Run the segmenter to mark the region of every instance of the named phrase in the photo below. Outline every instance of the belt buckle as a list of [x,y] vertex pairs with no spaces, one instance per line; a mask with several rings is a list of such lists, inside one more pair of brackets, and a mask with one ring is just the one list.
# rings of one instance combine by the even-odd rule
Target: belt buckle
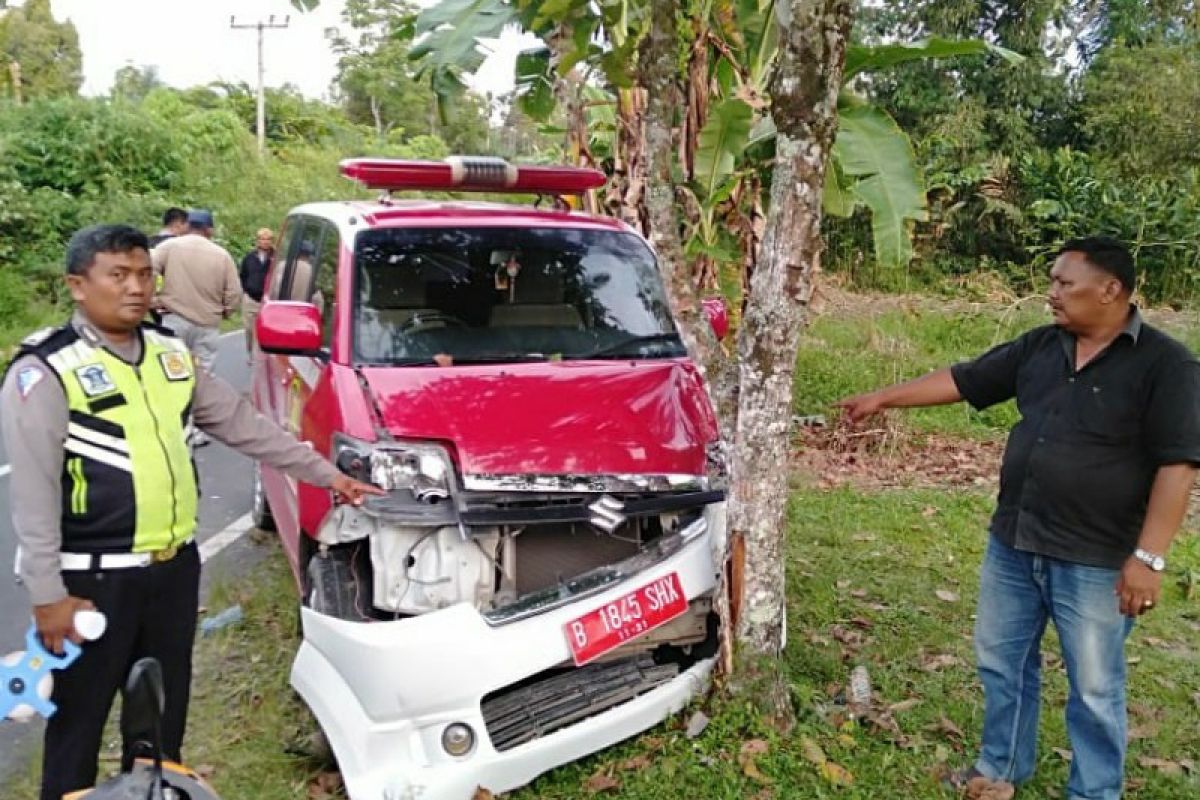
[[152,563],[160,563],[168,561],[174,558],[178,553],[180,549],[180,545],[174,545],[162,550],[154,551],[150,554]]

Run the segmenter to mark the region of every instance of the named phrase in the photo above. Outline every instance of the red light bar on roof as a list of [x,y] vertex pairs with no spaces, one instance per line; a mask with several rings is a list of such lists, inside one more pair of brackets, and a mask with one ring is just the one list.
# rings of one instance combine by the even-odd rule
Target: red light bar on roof
[[599,170],[561,166],[537,166],[513,165],[500,158],[454,156],[442,162],[410,160],[360,158],[343,160],[339,166],[341,174],[358,182],[368,188],[392,191],[420,190],[502,192],[540,194],[578,194],[604,185],[605,177]]

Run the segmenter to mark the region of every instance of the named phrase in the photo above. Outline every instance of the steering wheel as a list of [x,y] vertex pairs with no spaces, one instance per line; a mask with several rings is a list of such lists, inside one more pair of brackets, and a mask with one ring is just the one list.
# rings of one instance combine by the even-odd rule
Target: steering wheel
[[411,332],[422,328],[440,326],[446,327],[467,328],[468,324],[459,318],[447,313],[435,311],[431,313],[416,313],[398,327],[401,332]]

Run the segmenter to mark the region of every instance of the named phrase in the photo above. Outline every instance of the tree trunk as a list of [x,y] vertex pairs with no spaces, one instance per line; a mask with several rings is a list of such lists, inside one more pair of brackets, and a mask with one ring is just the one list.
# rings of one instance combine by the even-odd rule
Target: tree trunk
[[688,351],[707,381],[724,436],[730,436],[736,411],[736,375],[701,309],[699,294],[683,250],[675,187],[679,166],[677,162],[679,126],[683,109],[676,46],[677,39],[676,4],[673,0],[651,0],[651,26],[642,43],[639,64],[641,78],[637,83],[646,90],[645,135],[646,188],[645,197],[648,237],[656,252],[674,317],[679,323],[681,336]]
[[[852,9],[852,0],[787,0],[775,8],[780,28],[780,50],[771,85],[772,111],[778,132],[767,222],[738,340],[739,394],[734,438],[730,509],[730,566],[738,655],[767,664],[782,651],[785,638],[785,537],[789,471],[791,403],[796,355],[822,247],[820,229],[824,172],[837,125],[836,112]],[[778,677],[756,685],[757,696],[782,719],[792,718],[785,683]]]

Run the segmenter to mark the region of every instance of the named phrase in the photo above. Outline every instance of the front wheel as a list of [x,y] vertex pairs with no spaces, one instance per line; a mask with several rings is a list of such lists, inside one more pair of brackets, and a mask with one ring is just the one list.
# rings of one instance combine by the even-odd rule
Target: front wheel
[[261,473],[261,465],[256,462],[254,469],[253,494],[253,503],[251,513],[252,523],[261,530],[271,532],[276,531],[276,524],[267,499],[263,485]]

